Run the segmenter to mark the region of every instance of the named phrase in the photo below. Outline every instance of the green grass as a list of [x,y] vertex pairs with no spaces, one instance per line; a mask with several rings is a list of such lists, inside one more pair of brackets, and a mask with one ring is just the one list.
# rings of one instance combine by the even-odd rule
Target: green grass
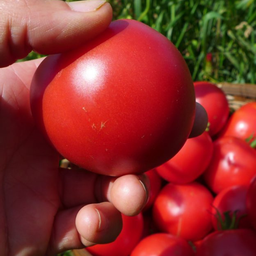
[[66,251],[68,252],[64,252],[57,255],[58,256],[73,256],[72,252],[70,251]]
[[[256,83],[256,10],[256,1],[250,0],[235,1],[231,0],[178,0],[174,1],[164,0],[136,0],[132,1],[124,0],[122,1],[116,0],[111,1],[113,7],[115,19],[124,18],[131,18],[139,20],[147,24],[160,32],[173,42],[180,51],[185,59],[188,65],[194,80],[201,80],[203,79],[215,82],[220,81],[247,83]],[[207,61],[207,55],[212,56],[211,61]]]
[[[144,22],[164,35],[178,48],[186,61],[194,80],[206,80],[214,82],[252,83],[256,84],[256,1],[252,0],[177,0],[173,1],[167,0],[109,0],[114,12],[113,19],[127,18],[134,19]],[[32,59],[41,56],[32,52],[26,59]],[[207,56],[212,59],[207,62]]]

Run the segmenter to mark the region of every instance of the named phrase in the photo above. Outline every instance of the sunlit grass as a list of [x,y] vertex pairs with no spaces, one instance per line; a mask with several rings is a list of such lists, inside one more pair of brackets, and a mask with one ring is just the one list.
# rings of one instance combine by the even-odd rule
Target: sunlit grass
[[125,0],[121,1],[117,0],[110,1],[114,10],[114,18],[131,18],[139,20],[149,25],[163,34],[175,44],[182,54],[186,61],[189,67],[194,80],[200,80],[221,81],[245,83],[251,83],[255,84],[256,80],[256,10],[256,1],[250,0],[235,1],[215,0],[184,0],[178,1],[160,0],[137,0],[131,1]]

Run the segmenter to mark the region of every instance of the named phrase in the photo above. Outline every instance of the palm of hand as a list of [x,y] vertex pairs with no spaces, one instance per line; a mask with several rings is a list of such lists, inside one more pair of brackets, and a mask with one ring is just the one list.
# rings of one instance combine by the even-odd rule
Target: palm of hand
[[35,128],[30,111],[29,100],[29,86],[32,73],[36,67],[34,63],[28,63],[26,67],[17,66],[16,71],[12,68],[7,73],[5,69],[1,69],[0,78],[1,82],[0,89],[2,95],[0,117],[1,122],[0,131],[0,150],[1,154],[0,163],[0,185],[4,188],[1,192],[0,197],[0,209],[5,209],[0,214],[0,255],[9,255],[7,252],[9,250],[10,255],[15,254],[22,255],[24,254],[29,255],[37,250],[37,255],[44,254],[49,242],[55,215],[61,204],[59,195],[58,172],[58,157],[56,152],[46,143],[37,129]]

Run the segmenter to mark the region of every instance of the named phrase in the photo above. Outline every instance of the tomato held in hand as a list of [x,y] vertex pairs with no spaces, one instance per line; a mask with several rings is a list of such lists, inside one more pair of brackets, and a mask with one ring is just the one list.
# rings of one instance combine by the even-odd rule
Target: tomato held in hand
[[149,235],[139,242],[132,252],[130,256],[169,256],[173,255],[188,256],[195,256],[194,252],[192,248],[185,239],[170,234],[164,233],[158,233],[150,235]]
[[212,137],[213,136],[220,132],[226,123],[228,119],[229,113],[229,106],[228,101],[224,92],[214,84],[209,82],[203,81],[196,81],[198,82],[194,82],[196,98],[196,101],[202,105],[205,109],[208,115],[209,127],[209,133]]
[[169,183],[165,185],[158,195],[154,203],[152,213],[154,222],[160,231],[169,233],[183,238],[187,240],[196,241],[201,239],[211,231],[212,227],[210,210],[213,202],[213,197],[209,190],[198,182],[193,182],[188,184],[180,185]]
[[196,256],[256,256],[256,234],[253,230],[249,229],[238,229],[236,230],[216,231],[206,236],[197,248]]
[[224,189],[231,186],[239,185],[243,185],[248,186],[256,173],[256,151],[252,148],[244,141],[238,138],[232,137],[221,137],[214,141],[214,147],[213,156],[210,163],[207,168],[203,174],[204,179],[208,186],[213,192],[218,193]]
[[131,252],[141,239],[142,238],[144,223],[143,216],[141,212],[140,214],[139,214],[135,216],[128,216],[122,215],[123,227],[121,232],[114,242],[103,244],[97,244],[90,247],[87,247],[87,251],[93,255],[94,256],[129,256]]
[[161,34],[143,23],[133,20],[118,20],[111,23],[109,27],[100,35],[82,47],[68,52],[47,57],[38,68],[34,76],[31,87],[31,108],[35,118],[59,153],[70,161],[79,166],[93,172],[115,176],[131,173],[141,173],[149,170],[165,162],[178,152],[188,137],[192,128],[195,112],[195,99],[193,82],[188,68],[181,54],[169,40]]
[[196,137],[188,139],[183,146],[179,152],[172,158],[168,161],[156,168],[156,170],[161,177],[166,180],[178,184],[184,184],[189,183],[197,179],[205,170],[210,162],[213,152],[213,144],[212,140],[210,136],[206,131],[200,135]]

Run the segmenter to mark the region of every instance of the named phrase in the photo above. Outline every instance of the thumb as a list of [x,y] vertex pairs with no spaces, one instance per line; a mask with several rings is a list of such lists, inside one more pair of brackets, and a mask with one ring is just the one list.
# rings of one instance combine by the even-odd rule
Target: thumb
[[18,1],[12,0],[0,0],[0,7],[1,12],[0,21],[0,67],[10,65],[18,59],[26,57],[29,52],[33,50],[42,54],[50,54],[62,52],[78,46],[97,35],[107,28],[112,18],[112,7],[104,0],[90,0],[75,2],[71,2],[67,3],[60,0],[22,0]]

